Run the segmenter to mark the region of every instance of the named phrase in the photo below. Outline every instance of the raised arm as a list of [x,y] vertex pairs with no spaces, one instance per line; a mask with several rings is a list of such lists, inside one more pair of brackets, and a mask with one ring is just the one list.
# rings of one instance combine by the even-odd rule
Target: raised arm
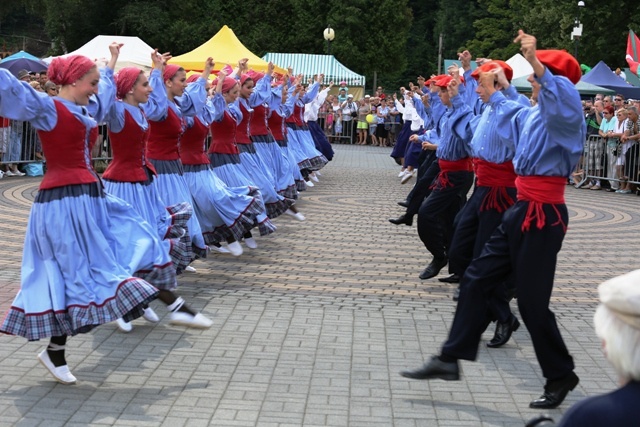
[[29,121],[36,129],[47,130],[52,130],[57,121],[57,116],[55,106],[52,98],[43,93],[36,92],[28,83],[20,81],[15,77],[6,69],[0,69],[0,116],[14,120]]

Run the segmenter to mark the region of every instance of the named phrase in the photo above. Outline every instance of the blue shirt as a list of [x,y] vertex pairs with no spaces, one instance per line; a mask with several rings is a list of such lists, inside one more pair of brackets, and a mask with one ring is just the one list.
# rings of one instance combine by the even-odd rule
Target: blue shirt
[[[476,115],[469,104],[462,104],[460,114],[454,126],[454,133],[464,140],[469,142],[468,150],[471,156],[493,163],[500,164],[513,159],[515,154],[515,145],[511,139],[505,139],[500,137],[497,131],[498,120],[496,111],[490,104],[480,115]],[[510,85],[506,90],[502,91],[502,93],[506,99],[512,100],[519,104],[524,108],[530,106],[529,100],[525,96],[518,94],[514,86]],[[490,102],[497,97],[497,91],[488,102]]]
[[493,95],[489,104],[495,109],[498,120],[497,130],[501,138],[514,141],[516,150],[513,161],[516,174],[523,176],[547,176],[568,177],[574,169],[583,151],[583,144],[585,140],[586,128],[579,94],[574,85],[566,77],[554,75],[546,68],[543,76],[536,79],[541,85],[537,106],[524,108],[517,102],[508,99],[500,92]]
[[0,116],[14,120],[30,122],[35,129],[49,131],[57,125],[57,113],[54,100],[61,102],[73,115],[89,129],[94,127],[103,121],[112,105],[116,100],[116,86],[112,69],[103,67],[100,71],[100,79],[98,85],[98,94],[91,97],[88,106],[83,106],[59,97],[50,97],[44,93],[35,91],[28,83],[19,81],[7,69],[0,69]]
[[458,119],[464,105],[464,101],[460,94],[451,98],[452,107],[447,109],[440,119],[437,127],[429,130],[419,137],[419,141],[427,141],[438,145],[436,155],[438,159],[449,161],[457,161],[469,157],[466,146],[467,142],[453,131],[452,127]]

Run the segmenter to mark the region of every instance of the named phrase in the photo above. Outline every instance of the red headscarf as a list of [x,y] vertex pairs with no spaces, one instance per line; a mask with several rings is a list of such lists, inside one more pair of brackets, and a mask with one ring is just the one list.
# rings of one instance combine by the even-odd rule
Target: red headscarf
[[256,83],[266,75],[263,73],[252,70],[249,70],[246,74]]
[[116,94],[118,99],[124,99],[126,95],[133,87],[138,78],[142,72],[141,70],[135,67],[125,67],[120,70],[115,77],[116,79],[116,86],[117,90]]
[[[240,85],[244,85],[247,80],[252,80],[253,82],[253,78],[252,75],[248,72],[244,74],[243,74],[240,79]],[[255,84],[255,81],[254,82]]]
[[71,55],[73,56],[54,58],[48,68],[47,75],[50,81],[62,86],[72,84],[89,72],[92,68],[96,66],[95,63],[85,56],[77,55]]
[[[233,78],[229,77],[225,77],[222,87],[222,93],[226,93],[230,91],[237,83],[237,82],[238,81]],[[217,87],[219,79],[217,78],[212,83],[213,87]]]
[[163,74],[163,79],[164,81],[171,80],[182,67],[179,66],[174,64],[168,64],[167,66],[166,64]]
[[201,77],[201,74],[193,74],[187,78],[186,83],[192,83],[196,81],[197,81],[197,79]]

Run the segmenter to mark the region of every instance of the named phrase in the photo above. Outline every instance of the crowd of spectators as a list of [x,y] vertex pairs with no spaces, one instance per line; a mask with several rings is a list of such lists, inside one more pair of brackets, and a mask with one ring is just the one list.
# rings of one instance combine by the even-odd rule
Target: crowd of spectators
[[348,94],[349,88],[342,81],[337,95],[329,95],[319,110],[318,122],[323,128],[331,143],[340,143],[389,147],[394,145],[398,131],[402,124],[401,114],[397,110],[395,103],[395,96],[389,100],[382,87],[378,87],[373,96],[367,95],[360,99],[355,99],[353,94]]
[[595,190],[603,190],[624,194],[636,193],[640,195],[636,183],[640,181],[640,120],[638,116],[640,109],[640,100],[627,100],[620,93],[613,96],[598,94],[592,99],[583,101],[584,115],[587,128],[587,139],[583,158],[572,178],[576,188]]

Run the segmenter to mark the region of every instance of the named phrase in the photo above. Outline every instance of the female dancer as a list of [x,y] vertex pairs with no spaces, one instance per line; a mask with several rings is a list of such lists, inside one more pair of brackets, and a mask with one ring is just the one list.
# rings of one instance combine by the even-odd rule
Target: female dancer
[[[191,261],[186,245],[178,240],[186,234],[186,224],[192,213],[192,208],[187,202],[167,207],[160,198],[155,180],[156,172],[152,165],[147,161],[145,152],[149,133],[149,124],[140,106],[152,96],[159,102],[166,98],[162,76],[163,65],[169,54],[159,55],[156,49],[152,54],[152,60],[155,68],[148,79],[140,69],[133,67],[122,68],[117,76],[117,98],[121,100],[112,105],[105,119],[108,126],[113,156],[113,160],[103,175],[106,191],[131,204],[142,218],[157,230],[165,250],[167,262],[172,262],[179,274]],[[201,314],[193,312],[185,303],[170,290],[160,290],[158,298],[170,308],[170,323],[197,328],[209,328],[213,322]],[[117,319],[118,327],[124,332],[130,332],[132,328],[131,323],[121,319]],[[158,318],[151,308],[146,308],[143,316],[148,321],[157,322]]]
[[[188,184],[195,203],[195,210],[207,244],[216,244],[226,239],[228,247],[233,255],[240,256],[243,251],[238,241],[247,235],[251,237],[250,230],[261,223],[264,231],[268,233],[276,230],[269,220],[259,190],[252,186],[229,187],[213,173],[205,149],[205,140],[209,132],[209,127],[215,117],[224,111],[226,104],[223,97],[219,96],[208,100],[202,111],[195,116],[186,118],[186,129],[180,141],[180,156],[185,172],[184,176]],[[199,75],[191,75],[187,81],[191,83],[198,79]]]
[[[217,110],[210,125],[212,138],[208,153],[211,166],[214,174],[230,187],[243,187],[247,186],[256,187],[245,164],[241,162],[241,157],[236,141],[237,129],[243,118],[237,103],[239,95],[239,85],[235,78],[227,77],[226,70],[221,70],[213,84],[214,90],[213,102],[217,104],[222,99],[226,105],[223,110]],[[277,194],[267,181],[264,188],[265,206],[268,212],[281,212],[289,207],[290,201]],[[269,234],[276,228],[265,216],[264,218],[258,218],[261,235]],[[248,247],[254,249],[258,247],[250,232],[244,235],[244,240]]]
[[285,120],[288,128],[288,140],[305,181],[309,183],[309,177],[313,172],[318,170],[325,166],[328,161],[326,157],[315,148],[314,142],[308,127],[304,120],[304,113],[305,105],[315,99],[318,93],[319,86],[325,76],[321,74],[317,76],[315,82],[307,88],[309,89],[301,88],[295,104],[293,114]]
[[0,115],[15,120],[29,121],[39,133],[48,168],[32,207],[25,237],[21,282],[21,288],[1,326],[0,331],[34,340],[50,337],[49,346],[37,356],[39,360],[57,381],[68,385],[76,382],[65,361],[65,346],[68,336],[89,332],[93,327],[122,318],[129,321],[142,315],[144,306],[157,296],[158,291],[151,283],[161,289],[170,289],[176,283],[174,270],[157,238],[157,231],[142,219],[129,204],[103,191],[100,181],[90,165],[89,154],[97,135],[97,123],[102,121],[115,99],[113,71],[121,45],[114,43],[109,46],[112,56],[107,67],[99,72],[93,61],[80,55],[54,59],[48,69],[49,80],[61,86],[59,97],[39,96],[27,83],[21,83],[5,70],[0,70]]
[[[149,121],[150,132],[147,150],[147,156],[157,172],[157,183],[161,198],[166,204],[171,205],[186,202],[193,206],[193,202],[188,185],[183,176],[183,171],[178,148],[180,138],[183,132],[183,117],[193,116],[202,110],[206,101],[206,82],[213,66],[213,58],[207,58],[201,78],[187,88],[186,83],[186,73],[183,68],[173,64],[165,65],[163,73],[163,78],[166,97],[150,98],[148,102],[142,105],[143,110]],[[204,258],[210,248],[205,244],[200,225],[196,216],[192,216],[187,223],[191,247],[190,259]]]
[[[268,87],[268,97],[266,101],[257,105],[251,104],[248,106],[254,109],[250,114],[250,120],[249,129],[250,137],[258,157],[263,167],[267,169],[274,180],[276,191],[284,197],[293,200],[297,199],[297,191],[294,177],[289,167],[289,163],[276,143],[271,131],[268,126],[268,119],[270,111],[270,105],[275,102],[271,87]],[[292,205],[285,213],[301,221],[306,219],[297,209],[295,205]],[[245,75],[249,75],[256,85],[265,74],[250,71]]]
[[289,76],[285,76],[282,81],[281,85],[272,89],[272,101],[270,105],[270,111],[268,119],[268,126],[281,151],[289,166],[289,173],[293,176],[297,191],[306,191],[306,184],[287,142],[287,129],[285,121],[293,112],[293,107],[299,93],[299,89],[298,80],[294,81],[292,88],[288,89],[286,84],[289,80]]
[[[239,83],[239,97],[236,102],[240,113],[238,127],[235,138],[243,166],[248,176],[258,187],[264,196],[268,214],[271,219],[275,218],[291,208],[295,200],[278,193],[276,180],[269,169],[258,155],[250,137],[250,124],[253,107],[260,105],[270,99],[271,91],[270,84],[274,65],[270,63],[267,73],[255,82],[255,73],[248,72],[245,59],[239,63],[241,76]],[[272,196],[274,192],[276,197]]]

